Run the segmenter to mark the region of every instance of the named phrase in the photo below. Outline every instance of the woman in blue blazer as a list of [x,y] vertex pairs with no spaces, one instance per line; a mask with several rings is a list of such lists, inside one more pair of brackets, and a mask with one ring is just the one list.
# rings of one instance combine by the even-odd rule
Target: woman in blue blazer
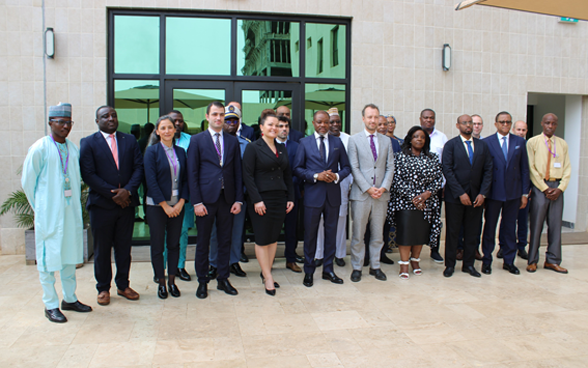
[[147,188],[146,205],[146,216],[150,229],[151,258],[156,277],[159,282],[158,297],[165,300],[169,294],[165,284],[165,273],[163,252],[167,238],[168,285],[170,294],[174,297],[180,297],[180,292],[175,283],[179,253],[179,242],[184,214],[184,204],[189,198],[189,194],[187,178],[187,159],[185,150],[174,143],[175,125],[173,120],[170,116],[166,115],[159,118],[150,139],[149,145],[145,152],[144,162],[145,178]]

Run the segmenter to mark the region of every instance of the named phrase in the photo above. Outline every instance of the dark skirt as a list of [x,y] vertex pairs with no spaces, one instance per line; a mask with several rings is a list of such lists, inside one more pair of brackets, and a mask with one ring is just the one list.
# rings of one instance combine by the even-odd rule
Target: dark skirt
[[260,193],[263,201],[266,207],[266,211],[265,215],[261,216],[256,213],[254,207],[254,203],[249,199],[247,203],[248,212],[252,222],[253,229],[255,236],[255,244],[262,246],[268,245],[277,242],[283,226],[286,215],[287,198],[285,191],[270,191]]
[[400,246],[408,246],[428,244],[430,239],[430,234],[431,226],[428,221],[424,217],[422,211],[416,210],[403,210],[395,212],[395,222],[397,227],[396,232],[396,244]]

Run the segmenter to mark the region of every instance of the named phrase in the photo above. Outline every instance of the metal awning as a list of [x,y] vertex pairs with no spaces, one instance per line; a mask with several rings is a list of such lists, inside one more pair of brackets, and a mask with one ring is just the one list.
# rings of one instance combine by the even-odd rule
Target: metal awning
[[588,0],[464,0],[456,5],[456,10],[461,10],[476,4],[530,12],[569,18],[573,18],[583,20],[588,20]]

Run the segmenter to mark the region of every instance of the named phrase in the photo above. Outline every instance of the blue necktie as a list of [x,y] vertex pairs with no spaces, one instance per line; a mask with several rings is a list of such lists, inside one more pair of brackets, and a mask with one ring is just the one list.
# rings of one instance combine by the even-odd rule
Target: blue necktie
[[473,157],[474,153],[471,144],[473,142],[469,141],[465,141],[466,145],[467,143],[469,159],[471,166],[473,163]]
[[506,137],[503,137],[502,140],[503,140],[502,149],[505,159],[505,161],[507,161],[508,151]]
[[319,136],[320,140],[320,154],[321,158],[325,164],[327,162],[326,157],[326,149],[324,141],[325,137],[321,135]]

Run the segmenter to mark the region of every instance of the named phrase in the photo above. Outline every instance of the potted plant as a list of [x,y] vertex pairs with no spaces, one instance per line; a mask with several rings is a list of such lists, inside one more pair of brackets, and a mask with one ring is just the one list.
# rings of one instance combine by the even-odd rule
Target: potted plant
[[[34,229],[34,212],[23,190],[19,189],[10,194],[6,200],[2,204],[0,208],[0,216],[10,212],[15,216],[17,226],[25,229],[25,257],[27,266],[36,264],[36,249]],[[89,191],[89,187],[83,181],[81,184],[81,198],[83,221],[84,263],[88,262],[88,260],[93,254],[93,240],[89,226],[89,214],[86,207]]]

